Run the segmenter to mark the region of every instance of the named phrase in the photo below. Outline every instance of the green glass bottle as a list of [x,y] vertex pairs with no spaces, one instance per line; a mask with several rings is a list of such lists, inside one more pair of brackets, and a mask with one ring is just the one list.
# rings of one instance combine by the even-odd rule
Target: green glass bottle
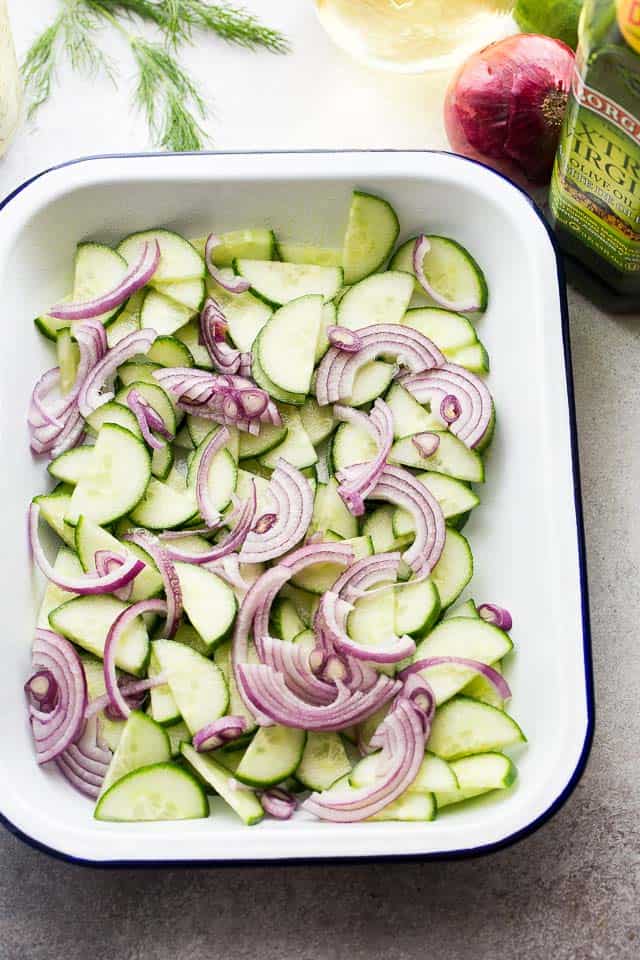
[[567,254],[570,274],[577,275],[587,292],[611,309],[629,310],[640,309],[640,0],[586,0],[581,14],[576,69],[553,173],[549,201],[551,221],[563,251]]

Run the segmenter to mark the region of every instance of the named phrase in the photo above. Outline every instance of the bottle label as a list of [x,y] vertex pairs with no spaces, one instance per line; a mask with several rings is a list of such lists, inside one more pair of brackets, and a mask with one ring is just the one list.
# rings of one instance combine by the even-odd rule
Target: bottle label
[[617,14],[618,24],[621,32],[626,41],[633,50],[640,53],[640,0],[617,0]]
[[555,219],[566,229],[624,273],[640,272],[640,121],[612,99],[586,85],[577,72],[574,78],[562,135],[551,182],[550,206]]

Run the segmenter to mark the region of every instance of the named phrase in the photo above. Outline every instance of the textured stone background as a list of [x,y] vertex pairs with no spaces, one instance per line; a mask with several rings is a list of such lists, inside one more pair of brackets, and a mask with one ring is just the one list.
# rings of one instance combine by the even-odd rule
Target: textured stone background
[[424,955],[446,960],[548,960],[631,960],[640,956],[640,829],[640,794],[638,680],[638,552],[640,517],[636,501],[640,468],[640,327],[634,319],[610,319],[575,294],[570,299],[589,566],[598,716],[594,746],[585,776],[564,809],[536,834],[504,852],[475,860],[445,863],[233,869],[102,871],[62,864],[30,849],[4,831],[0,833],[0,960],[163,960],[187,958],[334,960],[403,960]]

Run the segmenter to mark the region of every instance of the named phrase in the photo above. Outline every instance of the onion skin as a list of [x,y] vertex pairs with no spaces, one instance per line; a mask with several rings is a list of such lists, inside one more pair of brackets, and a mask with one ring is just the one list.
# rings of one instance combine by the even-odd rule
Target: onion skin
[[535,34],[519,34],[487,46],[466,61],[450,82],[445,99],[444,120],[449,143],[455,152],[486,164],[514,180],[526,189],[549,182],[572,77],[575,57],[573,51],[561,41]]

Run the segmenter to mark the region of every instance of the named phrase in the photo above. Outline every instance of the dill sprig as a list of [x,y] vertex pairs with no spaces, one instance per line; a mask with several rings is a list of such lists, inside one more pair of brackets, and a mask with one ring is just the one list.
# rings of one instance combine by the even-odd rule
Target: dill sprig
[[22,65],[23,80],[29,103],[28,112],[28,117],[32,117],[37,112],[38,108],[50,98],[53,82],[55,77],[57,44],[59,35],[62,28],[64,13],[60,13],[56,18],[33,42],[26,55]]

